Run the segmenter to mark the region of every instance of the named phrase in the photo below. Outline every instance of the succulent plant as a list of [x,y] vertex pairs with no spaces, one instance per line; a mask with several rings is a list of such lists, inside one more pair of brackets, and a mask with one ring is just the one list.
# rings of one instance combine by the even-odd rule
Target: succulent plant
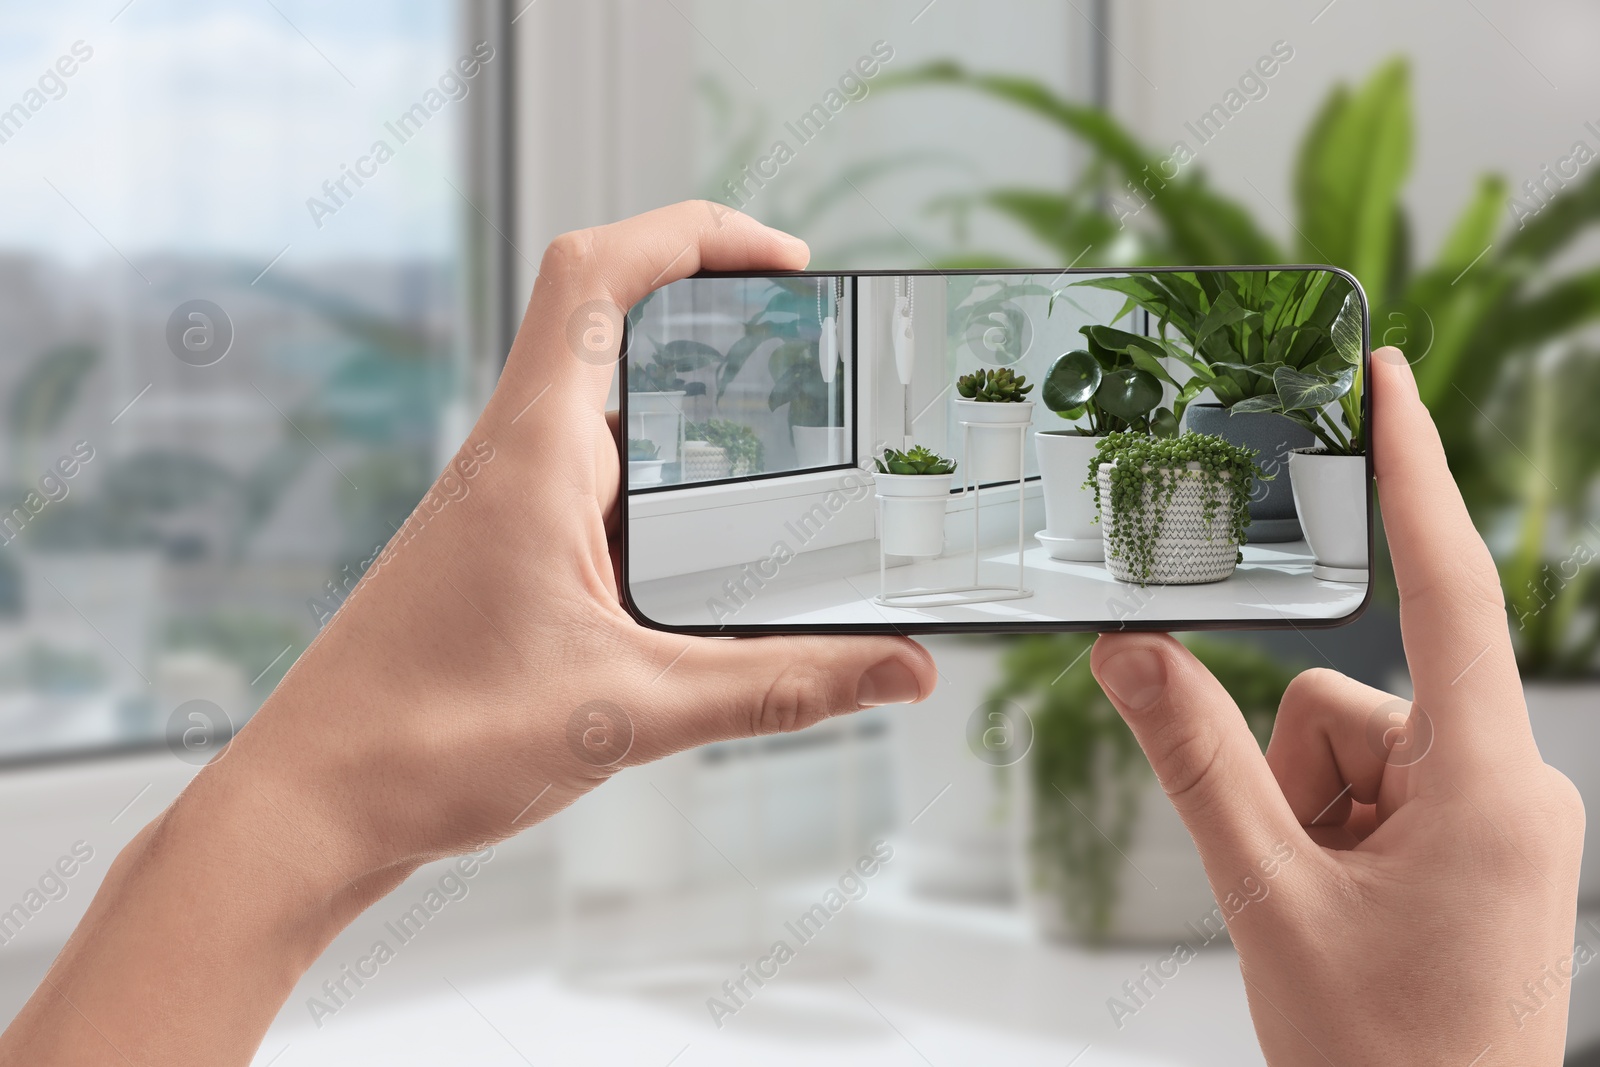
[[944,475],[952,473],[956,468],[956,463],[922,446],[917,446],[907,451],[902,451],[890,448],[885,450],[884,454],[875,461],[879,473],[898,475]]
[[659,446],[654,442],[648,439],[636,438],[628,438],[628,460],[633,461],[652,461],[657,459],[659,454]]
[[984,368],[958,378],[957,391],[962,398],[979,402],[1016,403],[1024,402],[1033,385],[1027,383],[1025,376],[1017,375],[1008,367]]

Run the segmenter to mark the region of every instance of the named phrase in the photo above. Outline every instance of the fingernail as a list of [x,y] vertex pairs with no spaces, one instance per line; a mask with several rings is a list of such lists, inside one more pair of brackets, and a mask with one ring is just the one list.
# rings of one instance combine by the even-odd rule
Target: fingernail
[[1372,352],[1374,358],[1395,367],[1397,371],[1396,377],[1400,380],[1406,392],[1414,397],[1418,395],[1414,373],[1407,358],[1400,349],[1390,346],[1385,346]]
[[920,697],[920,685],[913,673],[900,660],[890,659],[882,662],[867,671],[859,680],[856,695],[857,706],[864,708],[889,704],[912,703]]
[[1152,705],[1164,692],[1167,682],[1164,658],[1149,649],[1136,648],[1118,653],[1100,664],[1096,676],[1102,685],[1115,700],[1129,710],[1140,711]]

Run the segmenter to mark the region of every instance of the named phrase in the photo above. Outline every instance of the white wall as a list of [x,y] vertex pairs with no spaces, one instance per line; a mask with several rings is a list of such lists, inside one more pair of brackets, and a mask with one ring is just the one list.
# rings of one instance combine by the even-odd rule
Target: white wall
[[1600,6],[1580,0],[1547,0],[1536,5],[1505,0],[1415,0],[1403,4],[1369,0],[1237,0],[1226,5],[1124,0],[1115,6],[1113,38],[1120,53],[1110,56],[1114,110],[1153,144],[1165,146],[1234,84],[1246,67],[1279,39],[1291,43],[1295,56],[1270,83],[1269,95],[1247,105],[1199,157],[1216,184],[1245,203],[1279,235],[1293,234],[1267,201],[1292,217],[1291,164],[1304,129],[1334,82],[1358,83],[1393,54],[1411,57],[1416,137],[1408,199],[1418,251],[1425,260],[1461,209],[1479,173],[1499,170],[1516,186],[1562,155],[1581,137],[1600,152],[1600,138],[1584,129],[1585,121],[1600,121],[1600,69],[1593,61],[1594,43],[1600,39]]

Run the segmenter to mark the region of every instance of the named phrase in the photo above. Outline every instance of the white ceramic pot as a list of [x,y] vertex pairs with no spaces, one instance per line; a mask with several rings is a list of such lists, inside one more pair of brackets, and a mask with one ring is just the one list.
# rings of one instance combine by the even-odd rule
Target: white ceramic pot
[[639,487],[657,485],[663,481],[662,469],[665,465],[665,460],[656,460],[636,461],[630,460],[628,464],[628,482],[631,487]]
[[[1044,890],[1033,849],[1032,788],[1021,781],[1019,808],[1025,813],[1026,828],[1020,835],[1024,907],[1040,934],[1053,940],[1082,942],[1097,936],[1115,944],[1172,946],[1181,941],[1196,949],[1210,943],[1225,944],[1228,940],[1227,930],[1215,914],[1217,905],[1193,840],[1149,769],[1142,761],[1125,772],[1141,779],[1135,785],[1137,807],[1122,858],[1114,865],[1115,903],[1106,930],[1094,931],[1074,927],[1068,918],[1069,910],[1059,893]],[[1119,783],[1107,783],[1101,810],[1108,811],[1120,803]]]
[[[1231,535],[1227,494],[1222,487],[1204,482],[1198,464],[1189,463],[1169,503],[1158,508],[1150,502],[1151,487],[1145,486],[1146,516],[1161,523],[1155,539],[1151,572],[1148,576],[1134,574],[1127,561],[1113,556],[1112,539],[1118,518],[1112,504],[1111,465],[1102,463],[1098,470],[1101,504],[1101,523],[1107,569],[1119,581],[1153,585],[1199,584],[1220,581],[1232,576],[1238,556],[1238,543]],[[1209,499],[1212,515],[1209,525],[1204,518]]]
[[1297,511],[1304,536],[1316,560],[1312,575],[1327,581],[1366,583],[1369,577],[1367,528],[1368,524],[1368,504],[1365,457],[1319,454],[1312,450],[1295,450],[1289,454],[1289,472]]
[[953,475],[898,475],[875,473],[874,478],[877,498],[880,502],[882,551],[888,555],[918,557],[935,557],[943,551],[945,519]]
[[845,462],[845,427],[824,427],[802,426],[797,425],[791,427],[796,457],[796,468],[811,468],[837,465]]
[[1580,870],[1579,905],[1592,908],[1600,904],[1600,817],[1594,813],[1600,812],[1600,680],[1570,682],[1526,681],[1523,687],[1532,730],[1543,760],[1567,776],[1577,787],[1590,813],[1586,823],[1584,847]]
[[677,462],[684,417],[682,407],[685,395],[683,391],[667,392],[629,392],[628,397],[628,437],[646,439],[658,446],[657,458],[665,463]]
[[1022,456],[1027,428],[1032,421],[1033,402],[1008,403],[982,402],[958,398],[954,400],[957,421],[971,424],[967,431],[967,453],[962,459],[967,483],[984,484],[1019,480],[1022,475]]
[[1046,530],[1036,535],[1054,559],[1099,562],[1104,558],[1103,537],[1097,522],[1092,488],[1084,486],[1100,438],[1079,435],[1074,431],[1042,431],[1034,434],[1035,448],[1042,485],[1046,518]]

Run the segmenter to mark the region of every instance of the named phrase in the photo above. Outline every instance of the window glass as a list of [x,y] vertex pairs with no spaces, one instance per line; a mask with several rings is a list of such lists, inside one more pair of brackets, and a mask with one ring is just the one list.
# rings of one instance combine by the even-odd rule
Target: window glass
[[[1008,368],[1032,386],[1026,398],[1033,403],[1032,426],[1040,430],[1057,430],[1073,425],[1045,407],[1041,400],[1042,381],[1053,362],[1064,353],[1085,347],[1082,327],[1117,322],[1122,328],[1134,330],[1127,322],[1113,319],[1124,301],[1121,295],[1078,285],[1094,275],[1033,274],[953,275],[945,281],[947,330],[946,363],[950,382],[981,369]],[[960,409],[947,403],[949,446],[958,459],[963,440]],[[1037,458],[1031,445],[1023,451],[1027,475],[1037,475]],[[936,279],[916,278],[918,286],[931,285]]]
[[64,5],[33,5],[8,13],[0,86],[44,86],[0,127],[0,192],[9,206],[0,225],[0,759],[166,741],[198,762],[253,713],[431,482],[462,423],[458,230],[467,207],[457,141],[471,94],[486,92],[482,52],[466,77],[453,4],[403,3],[383,11],[299,4],[224,6],[180,2],[123,6],[111,22]]
[[627,370],[629,486],[634,489],[748,478],[854,463],[851,434],[854,372],[853,283],[844,277],[811,278],[686,279],[656,290],[631,312]]

